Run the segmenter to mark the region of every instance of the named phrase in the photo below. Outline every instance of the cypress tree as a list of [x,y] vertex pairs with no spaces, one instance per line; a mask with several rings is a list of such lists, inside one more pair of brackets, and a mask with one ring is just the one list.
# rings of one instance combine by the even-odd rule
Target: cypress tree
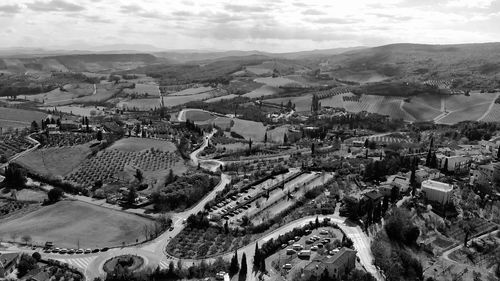
[[240,279],[240,280],[244,280],[246,279],[247,271],[247,264],[246,255],[247,254],[243,253],[241,263],[241,268],[239,273]]

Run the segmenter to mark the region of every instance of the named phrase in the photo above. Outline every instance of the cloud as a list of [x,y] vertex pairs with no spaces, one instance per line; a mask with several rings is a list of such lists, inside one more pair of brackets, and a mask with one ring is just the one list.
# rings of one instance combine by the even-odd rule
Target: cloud
[[132,5],[124,5],[120,7],[120,11],[125,14],[127,14],[139,16],[145,18],[161,19],[165,17],[166,16],[156,11],[149,11],[144,9],[140,6],[135,4],[130,4]]
[[387,19],[393,21],[407,21],[413,19],[413,17],[409,16],[399,16],[390,14],[378,13],[372,13],[370,14],[379,18],[382,18]]
[[1,5],[0,8],[0,13],[11,14],[19,13],[21,11],[21,7],[18,5]]
[[30,9],[36,11],[44,11],[67,12],[77,12],[85,10],[85,7],[81,6],[62,0],[52,0],[48,2],[40,1],[35,1],[31,3],[27,3],[26,6]]
[[96,15],[86,15],[82,17],[84,18],[90,22],[105,23],[113,23],[113,21],[108,19],[106,19]]
[[322,11],[315,9],[308,9],[302,12],[303,15],[324,15],[327,14],[323,11]]
[[351,18],[345,17],[347,18],[328,17],[324,17],[320,18],[314,18],[309,20],[309,22],[315,23],[318,24],[352,24],[357,23],[362,21],[360,20]]
[[223,7],[227,10],[233,12],[240,13],[251,12],[255,12],[259,13],[260,12],[264,12],[268,11],[268,7],[252,6],[243,5],[231,4],[227,4]]

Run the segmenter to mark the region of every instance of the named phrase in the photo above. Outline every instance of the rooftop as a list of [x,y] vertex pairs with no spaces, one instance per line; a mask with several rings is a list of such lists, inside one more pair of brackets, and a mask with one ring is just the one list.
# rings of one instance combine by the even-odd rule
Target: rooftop
[[453,186],[454,185],[432,180],[427,180],[423,182],[422,183],[422,187],[424,187],[436,190],[445,191],[449,191],[453,190]]

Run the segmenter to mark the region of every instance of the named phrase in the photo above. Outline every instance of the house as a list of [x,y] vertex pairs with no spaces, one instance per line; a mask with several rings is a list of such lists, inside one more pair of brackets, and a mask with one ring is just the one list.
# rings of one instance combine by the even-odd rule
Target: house
[[421,188],[423,193],[424,193],[426,198],[431,201],[439,203],[445,206],[450,200],[452,195],[453,189],[453,185],[437,181],[431,180],[427,180],[422,183]]
[[60,129],[63,130],[75,130],[80,129],[81,125],[81,123],[71,120],[64,120],[62,121],[61,122]]
[[420,184],[424,181],[427,180],[431,180],[439,178],[442,174],[436,169],[432,169],[427,167],[423,167],[420,169],[416,170],[415,175],[416,180],[418,184]]
[[468,167],[468,166],[472,160],[472,158],[467,156],[461,156],[457,155],[453,156],[447,156],[440,154],[438,156],[437,154],[438,163],[438,167],[441,169],[445,169],[450,172]]
[[380,204],[384,196],[385,195],[376,190],[372,190],[363,194],[364,198],[370,200],[373,204],[373,206]]
[[355,268],[356,256],[356,251],[348,248],[342,247],[335,255],[324,258],[319,259],[315,259],[304,268],[304,275],[308,278],[315,277],[319,277],[327,270],[329,278],[335,278],[339,280],[343,277],[349,274],[350,271]]
[[16,268],[20,258],[20,254],[18,253],[7,253],[3,254],[0,254],[0,278],[4,278],[13,272],[15,268]]
[[394,175],[390,177],[389,178],[387,181],[391,186],[396,186],[399,188],[400,192],[405,193],[409,190],[410,182],[408,177],[406,177],[398,175]]

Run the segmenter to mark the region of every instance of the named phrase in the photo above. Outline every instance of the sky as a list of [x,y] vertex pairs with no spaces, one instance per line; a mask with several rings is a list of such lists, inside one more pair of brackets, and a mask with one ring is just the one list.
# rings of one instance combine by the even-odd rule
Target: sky
[[0,48],[23,47],[75,49],[82,50],[100,46],[110,46],[118,50],[121,46],[138,45],[149,45],[161,49],[254,50],[281,52],[361,46],[375,46],[393,43],[418,43],[441,44],[491,42],[500,40],[500,0],[330,0],[326,1],[304,0],[244,0],[143,0],[139,1],[117,0],[0,0]]

